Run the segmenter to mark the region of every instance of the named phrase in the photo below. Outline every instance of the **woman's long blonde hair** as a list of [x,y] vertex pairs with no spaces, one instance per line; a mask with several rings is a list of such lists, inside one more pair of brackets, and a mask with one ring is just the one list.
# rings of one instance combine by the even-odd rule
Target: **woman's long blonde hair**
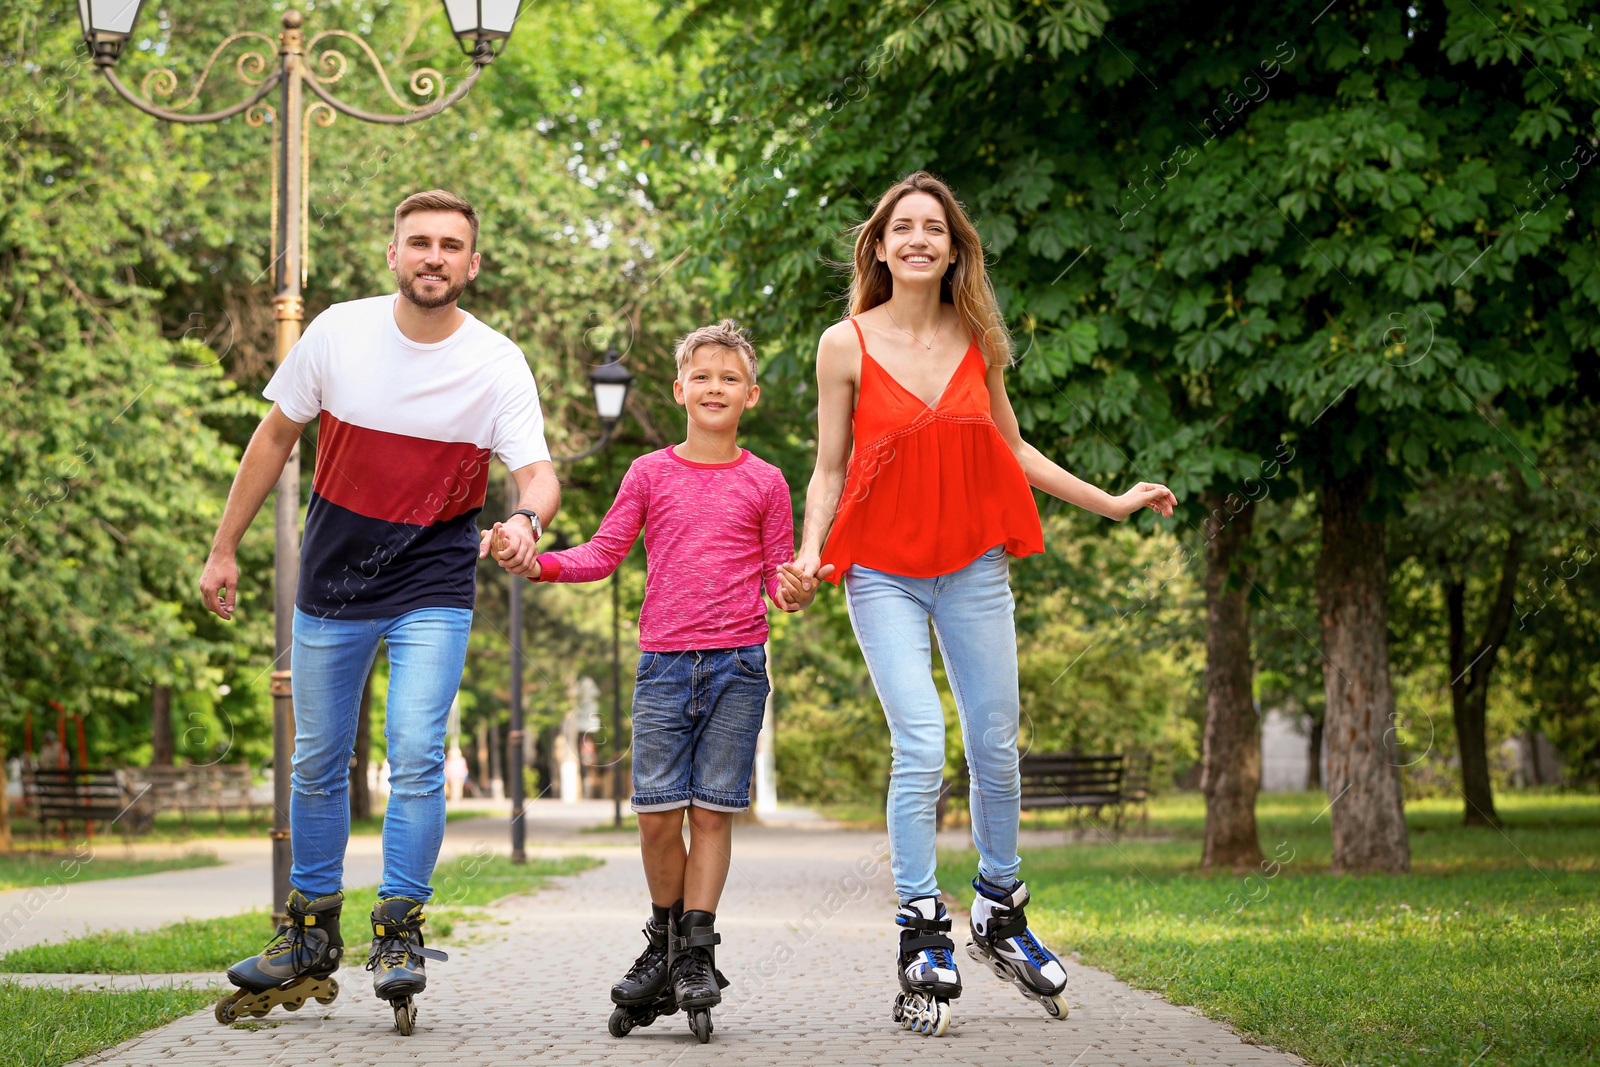
[[849,316],[854,317],[889,300],[894,285],[888,265],[876,258],[875,244],[882,239],[895,206],[908,194],[923,192],[940,202],[950,229],[956,257],[941,280],[941,302],[953,304],[968,334],[976,338],[988,364],[1007,367],[1012,361],[1012,341],[989,279],[979,234],[950,188],[939,177],[917,170],[893,185],[880,197],[870,217],[854,228],[854,252],[848,298]]

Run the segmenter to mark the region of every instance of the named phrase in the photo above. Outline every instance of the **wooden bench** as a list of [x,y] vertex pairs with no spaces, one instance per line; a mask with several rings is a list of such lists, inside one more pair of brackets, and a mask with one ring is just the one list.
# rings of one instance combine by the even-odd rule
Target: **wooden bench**
[[256,817],[256,807],[253,796],[253,772],[247,763],[224,765],[153,766],[138,769],[131,774],[141,787],[148,787],[154,811],[179,811],[187,827],[191,814],[197,812],[215,812],[220,825],[228,811],[246,811],[254,824]]
[[23,771],[24,796],[39,822],[41,839],[45,834],[49,822],[61,823],[64,831],[68,822],[83,822],[87,835],[92,836],[94,822],[98,821],[119,827],[126,837],[152,826],[154,811],[143,791],[132,786],[123,773],[114,768],[52,769],[39,768]]
[[[1021,806],[1024,810],[1038,808],[1066,808],[1098,819],[1109,808],[1115,829],[1120,832],[1125,808],[1133,804],[1144,805],[1147,800],[1150,762],[1148,756],[1045,754],[1029,754],[1020,757]],[[965,797],[970,791],[970,771],[964,763],[956,779],[946,781],[939,800],[938,819],[942,827],[949,796]]]

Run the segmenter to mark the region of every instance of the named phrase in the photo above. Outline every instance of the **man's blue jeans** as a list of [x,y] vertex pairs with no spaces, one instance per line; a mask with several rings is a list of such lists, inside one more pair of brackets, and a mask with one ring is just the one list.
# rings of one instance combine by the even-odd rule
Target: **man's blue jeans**
[[390,792],[383,832],[383,871],[379,898],[400,896],[426,903],[445,827],[444,742],[450,706],[461,682],[472,616],[470,609],[431,607],[384,619],[336,619],[311,615],[296,609],[293,624],[292,680],[296,727],[290,815],[293,855],[290,883],[311,899],[341,890],[345,853],[350,830],[348,783],[361,694],[381,639],[387,643],[390,670],[385,720]]
[[1019,687],[1017,653],[1007,556],[999,545],[960,570],[934,578],[907,578],[854,565],[844,578],[851,621],[888,722],[893,748],[887,810],[892,872],[900,902],[936,894],[936,809],[945,763],[945,720],[933,677],[929,623],[933,625],[957,707],[971,779],[970,808],[981,877],[995,886],[1011,886],[1020,867],[1017,849],[1020,798],[1018,754]]

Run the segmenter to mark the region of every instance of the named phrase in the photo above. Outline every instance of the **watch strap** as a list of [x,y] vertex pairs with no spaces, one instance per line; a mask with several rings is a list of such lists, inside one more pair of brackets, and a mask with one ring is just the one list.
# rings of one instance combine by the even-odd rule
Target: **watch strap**
[[536,539],[542,537],[542,523],[537,513],[529,509],[520,509],[513,512],[508,518],[520,515],[528,517],[533,528]]

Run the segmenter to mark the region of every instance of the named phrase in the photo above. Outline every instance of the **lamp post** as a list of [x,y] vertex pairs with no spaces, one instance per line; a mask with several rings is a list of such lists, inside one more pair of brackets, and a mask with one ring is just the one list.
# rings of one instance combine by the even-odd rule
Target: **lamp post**
[[[510,586],[509,611],[510,678],[508,751],[516,756],[516,770],[508,775],[511,801],[511,858],[513,863],[525,863],[525,837],[523,765],[524,728],[521,679],[523,666],[522,631],[522,582],[513,576]],[[569,463],[594,455],[607,446],[623,412],[634,377],[620,361],[620,355],[615,348],[607,350],[605,362],[595,367],[588,375],[596,411],[602,425],[602,432],[591,447],[574,455],[552,457],[555,462]],[[614,824],[620,826],[620,708],[616,573],[613,577],[613,781],[615,801]],[[517,491],[513,480],[510,488],[512,500],[516,499]]]
[[[422,106],[409,104],[395,93],[378,56],[361,37],[343,30],[325,30],[307,39],[300,11],[286,11],[276,40],[254,30],[232,34],[216,46],[186,97],[166,104],[180,83],[172,69],[160,68],[145,74],[136,91],[119,78],[114,68],[137,19],[143,0],[78,0],[85,41],[96,65],[119,95],[142,112],[166,121],[187,124],[215,123],[242,113],[254,128],[270,123],[276,134],[276,163],[271,204],[276,362],[280,362],[300,337],[309,246],[309,121],[326,128],[340,114],[371,123],[402,125],[425,120],[453,105],[468,92],[510,34],[518,13],[519,0],[442,0],[453,31],[473,65],[460,84],[444,96],[445,76],[434,68],[419,68],[408,80],[413,94],[436,97]],[[288,821],[290,769],[294,736],[291,679],[292,618],[299,563],[299,445],[294,446],[278,482],[275,512],[273,723],[274,744],[273,906],[278,922],[288,893],[292,857]],[[343,101],[329,89],[349,71],[349,59],[334,45],[343,42],[357,46],[377,71],[391,100],[402,110],[396,113],[372,113]],[[189,112],[218,59],[237,41],[253,40],[261,50],[244,52],[235,63],[235,72],[249,94],[242,100],[213,112]],[[277,49],[277,65],[269,64],[266,49]],[[305,89],[317,99],[306,105]],[[267,101],[276,89],[276,103]]]

